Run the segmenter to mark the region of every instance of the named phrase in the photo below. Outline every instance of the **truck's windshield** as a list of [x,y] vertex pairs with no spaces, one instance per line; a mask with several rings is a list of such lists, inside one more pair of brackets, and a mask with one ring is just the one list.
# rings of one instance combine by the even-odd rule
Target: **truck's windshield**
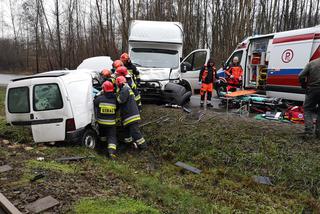
[[132,62],[136,64],[138,66],[144,67],[159,68],[177,68],[179,65],[179,56],[178,51],[172,50],[159,49],[139,48],[133,48],[130,55]]

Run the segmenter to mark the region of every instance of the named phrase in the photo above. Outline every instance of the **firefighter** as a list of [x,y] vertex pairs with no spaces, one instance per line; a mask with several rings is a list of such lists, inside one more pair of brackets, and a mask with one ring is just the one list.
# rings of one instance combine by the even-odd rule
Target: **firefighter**
[[125,128],[126,132],[126,136],[125,141],[127,143],[134,143],[137,147],[141,149],[145,149],[147,145],[140,131],[138,123],[141,120],[140,115],[133,91],[131,89],[127,83],[126,79],[124,76],[120,76],[116,78],[116,83],[120,90],[118,94],[117,95],[117,100],[119,104],[122,123]]
[[116,114],[117,106],[116,108],[117,103],[116,96],[114,92],[114,85],[109,81],[105,81],[102,86],[103,90],[103,94],[99,95],[94,101],[95,110],[96,116],[96,120],[99,126],[100,138],[101,142],[108,142],[108,149],[109,157],[113,159],[116,157],[117,144],[116,129]]
[[203,107],[206,94],[207,94],[207,107],[213,107],[211,100],[213,89],[213,85],[216,78],[217,80],[217,77],[215,65],[212,59],[210,59],[202,68],[199,75],[199,82],[201,85],[200,94],[201,96],[200,107]]
[[135,101],[136,101],[140,112],[142,108],[141,97],[141,96],[136,84],[131,76],[128,72],[127,68],[125,66],[121,66],[117,68],[116,73],[115,71],[116,76],[122,76],[126,78],[127,82],[127,83],[130,87],[134,93],[135,97]]
[[317,110],[317,119],[315,133],[317,138],[320,139],[320,109],[319,111],[320,105],[320,58],[312,61],[307,64],[303,71],[299,74],[299,78],[302,88],[306,89],[306,93],[304,105],[304,112],[305,132],[303,133],[306,137],[310,137],[313,135],[314,131],[313,117],[313,113]]
[[227,92],[231,91],[236,91],[241,85],[243,74],[243,70],[240,64],[239,63],[239,59],[236,55],[233,59],[232,63],[229,68],[225,71],[225,73],[227,76],[227,84],[228,84],[227,88]]
[[123,53],[120,57],[120,59],[125,67],[127,68],[129,73],[132,77],[136,85],[137,84],[139,87],[140,83],[140,74],[135,65],[132,63],[130,58],[128,54],[127,53]]
[[124,66],[121,60],[115,60],[112,65],[113,68],[111,69],[112,71],[112,73],[116,73],[115,72],[118,67]]
[[115,77],[109,69],[103,69],[100,74],[101,74],[102,78],[103,78],[103,82],[108,81],[113,82],[111,83],[115,83]]

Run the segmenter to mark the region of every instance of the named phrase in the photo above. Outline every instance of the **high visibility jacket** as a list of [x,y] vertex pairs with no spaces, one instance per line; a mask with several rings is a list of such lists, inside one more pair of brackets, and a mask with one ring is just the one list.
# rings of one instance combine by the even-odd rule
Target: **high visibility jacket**
[[128,72],[132,77],[135,83],[138,84],[140,83],[140,74],[135,65],[133,65],[133,63],[131,61],[125,64],[126,69],[127,67]]
[[134,93],[135,97],[135,101],[136,101],[138,106],[141,106],[142,105],[141,100],[141,96],[136,84],[133,79],[132,77],[126,77],[127,81],[128,84]]
[[117,96],[117,100],[119,104],[120,108],[120,113],[122,122],[124,126],[130,125],[131,124],[135,122],[137,122],[141,120],[140,115],[137,104],[135,100],[135,96],[134,93],[128,84],[124,84],[124,85],[120,90]]
[[226,73],[228,77],[232,75],[233,75],[235,79],[239,80],[242,79],[243,74],[243,70],[241,66],[239,65],[232,65],[224,72]]
[[207,66],[206,64],[201,68],[199,76],[199,81],[201,81],[201,82],[206,84],[213,83],[216,78],[218,78],[216,72],[216,68],[211,66]]
[[116,114],[117,104],[116,97],[114,93],[104,93],[100,95],[99,95],[94,101],[95,110],[97,123],[102,125],[111,126],[116,125]]

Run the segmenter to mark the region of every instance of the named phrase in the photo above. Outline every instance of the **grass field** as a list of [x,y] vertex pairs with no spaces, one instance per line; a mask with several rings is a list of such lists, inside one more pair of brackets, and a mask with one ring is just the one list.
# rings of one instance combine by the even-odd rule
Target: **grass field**
[[[177,109],[167,109],[160,106],[147,105],[142,112],[143,122],[151,121],[165,115],[169,117],[168,121],[148,125],[143,128],[143,132],[150,145],[146,151],[140,152],[130,149],[123,149],[120,153],[117,161],[112,161],[97,153],[80,147],[67,145],[51,147],[36,145],[33,150],[27,151],[22,148],[13,150],[4,145],[0,147],[3,157],[0,162],[8,163],[18,169],[6,175],[9,179],[1,184],[4,188],[3,193],[13,200],[23,201],[21,196],[14,193],[15,189],[29,195],[35,194],[38,198],[51,194],[60,201],[60,205],[51,211],[57,213],[194,213],[293,213],[312,212],[317,213],[320,209],[320,143],[314,140],[305,141],[298,138],[296,134],[303,127],[295,125],[253,120],[207,111],[203,120],[197,123],[197,113],[189,116]],[[2,133],[4,121],[1,117],[1,135],[12,141],[24,142],[30,137],[11,128],[7,133]],[[74,155],[95,156],[82,162],[68,163],[61,163],[54,161],[55,158]],[[182,161],[202,170],[201,174],[195,174],[182,170],[173,164],[178,161]],[[268,176],[274,184],[269,186],[255,183],[251,176]],[[46,177],[32,184],[28,181],[37,172],[44,172]],[[23,211],[25,206],[22,201],[17,206]],[[44,162],[35,161],[40,156],[45,158]],[[24,201],[33,201],[32,196]],[[13,152],[20,155],[11,156]]]

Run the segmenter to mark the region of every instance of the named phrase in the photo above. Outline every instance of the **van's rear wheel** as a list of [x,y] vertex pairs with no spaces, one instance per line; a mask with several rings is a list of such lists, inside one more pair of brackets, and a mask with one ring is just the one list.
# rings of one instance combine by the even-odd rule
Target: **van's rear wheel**
[[86,147],[91,149],[95,149],[97,145],[97,136],[95,132],[91,129],[86,129],[83,135],[81,140],[81,144]]

